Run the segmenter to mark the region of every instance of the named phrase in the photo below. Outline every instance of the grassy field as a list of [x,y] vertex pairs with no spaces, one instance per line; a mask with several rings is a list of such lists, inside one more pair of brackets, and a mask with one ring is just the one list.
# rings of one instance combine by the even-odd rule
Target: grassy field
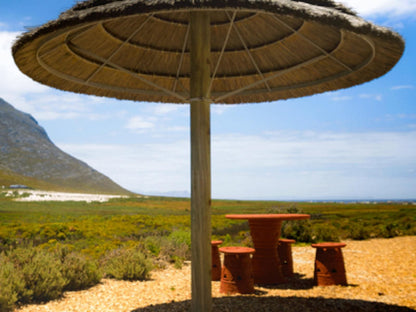
[[[66,244],[77,250],[97,258],[101,257],[108,251],[138,242],[150,236],[168,236],[176,232],[189,237],[190,225],[190,204],[189,199],[155,197],[141,198],[117,199],[102,203],[68,202],[18,202],[2,197],[0,201],[0,250],[27,243],[51,247],[55,244]],[[416,205],[400,203],[381,203],[373,204],[351,203],[320,203],[298,202],[256,201],[214,200],[212,206],[212,228],[213,238],[225,240],[226,244],[235,244],[250,245],[248,222],[227,220],[224,215],[228,213],[283,213],[287,212],[311,214],[311,220],[284,223],[281,236],[294,238],[299,242],[307,243],[330,240],[335,241],[345,239],[364,239],[376,237],[392,237],[402,235],[416,235]]]

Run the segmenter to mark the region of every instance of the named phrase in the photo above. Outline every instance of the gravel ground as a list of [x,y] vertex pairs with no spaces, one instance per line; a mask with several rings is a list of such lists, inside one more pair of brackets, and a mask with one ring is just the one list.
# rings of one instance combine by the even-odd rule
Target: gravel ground
[[[315,249],[311,247],[293,247],[295,277],[285,284],[266,287],[255,286],[255,293],[250,295],[236,295],[228,296],[219,293],[220,282],[212,282],[213,311],[280,311],[300,312],[311,311],[352,311],[397,312],[416,311],[416,236],[363,241],[346,241],[347,245],[343,250],[347,274],[348,286],[331,286],[319,287],[313,286],[313,276]],[[67,292],[62,299],[39,305],[28,305],[16,310],[16,312],[50,311],[57,312],[120,312],[189,311],[191,293],[190,280],[190,266],[186,265],[180,270],[172,268],[152,272],[152,279],[148,281],[129,282],[104,279],[101,284],[84,291]]]

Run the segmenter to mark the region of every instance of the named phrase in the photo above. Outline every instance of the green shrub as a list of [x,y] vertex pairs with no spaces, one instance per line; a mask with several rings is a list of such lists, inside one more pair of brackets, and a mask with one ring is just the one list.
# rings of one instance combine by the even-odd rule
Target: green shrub
[[169,235],[169,239],[177,246],[179,246],[183,244],[187,245],[190,249],[191,245],[191,234],[189,230],[175,230]]
[[30,246],[7,250],[9,251],[0,254],[0,312],[13,311],[14,303],[20,303],[43,302],[55,299],[61,297],[64,290],[75,290],[84,289],[98,283],[101,278],[97,265],[93,261],[78,253],[70,252],[70,248],[59,247],[54,250],[47,250]]
[[5,255],[7,259],[13,266],[14,272],[23,284],[23,287],[20,287],[17,291],[17,296],[18,302],[28,303],[32,301],[33,294],[33,290],[26,286],[26,281],[23,274],[23,270],[26,266],[30,264],[35,254],[35,249],[30,246],[26,246],[28,247],[12,249],[6,252]]
[[57,256],[42,249],[37,249],[31,246],[24,248],[20,247],[10,251],[7,256],[8,256],[9,260],[20,274],[25,286],[24,289],[21,289],[18,295],[18,302],[28,303],[33,301],[40,302],[51,300],[58,298],[62,295],[66,281],[61,272],[61,262]]
[[146,250],[148,250],[153,256],[158,257],[160,253],[161,249],[162,242],[161,241],[161,236],[148,236],[144,239],[144,243]]
[[185,243],[181,243],[173,241],[167,238],[164,242],[163,246],[162,247],[161,255],[160,259],[171,263],[174,263],[176,268],[181,268],[183,264],[184,260],[190,259],[190,250],[189,246]]
[[16,270],[13,265],[9,260],[4,254],[0,254],[0,311],[5,312],[10,312],[14,310],[15,304],[18,300],[19,293],[21,293],[24,288],[24,283],[20,275]]
[[69,229],[66,225],[58,223],[53,223],[51,224],[47,224],[42,226],[40,232],[40,236],[42,240],[43,241],[47,241],[51,239],[61,240],[61,241],[66,239],[68,234],[69,234]]
[[310,221],[308,220],[303,220],[301,221],[294,221],[284,222],[282,226],[281,233],[281,237],[283,237],[296,240],[298,242],[307,242],[307,243],[315,241],[315,240],[313,232],[313,228]]
[[241,237],[241,245],[247,247],[253,248],[254,246],[252,240],[251,233],[248,231],[241,231],[239,234],[240,239]]
[[56,299],[62,295],[64,286],[65,286],[66,282],[61,271],[61,263],[54,255],[44,251],[39,251],[34,254],[31,262],[25,264],[22,268],[23,277],[27,289],[32,291],[32,301],[41,302]]
[[352,222],[350,228],[350,232],[349,237],[353,239],[354,240],[365,240],[369,238],[370,238],[371,234],[369,229],[368,229],[367,225],[362,222]]
[[212,235],[219,237],[222,237],[226,235],[230,235],[233,236],[238,235],[239,232],[244,231],[249,231],[249,227],[248,222],[242,222],[239,220],[232,222],[228,219],[225,220],[227,220],[225,224],[220,222],[220,226],[213,227],[212,231]]
[[386,238],[390,238],[401,235],[400,228],[399,230],[399,225],[396,223],[389,223],[384,226],[382,231],[381,233],[382,237]]
[[330,224],[316,224],[313,228],[314,236],[314,240],[316,241],[333,242],[337,242],[341,239],[339,237],[337,228],[333,226]]
[[121,249],[110,252],[105,263],[105,272],[107,276],[113,278],[121,280],[147,280],[150,276],[150,272],[152,268],[152,262],[137,248],[130,249]]
[[[310,220],[299,220],[297,221],[289,221],[283,222],[281,230],[281,237],[283,237],[296,240],[296,242],[304,242],[308,243],[316,241],[316,236],[313,232],[313,228]],[[293,204],[288,207],[283,208],[275,208],[279,213],[298,214],[302,214],[305,212],[296,206],[296,204]]]
[[84,256],[78,253],[72,252],[64,256],[62,263],[62,268],[61,270],[66,283],[64,290],[80,290],[85,289],[98,284],[101,279],[101,274],[96,263],[93,261],[88,259]]
[[147,236],[144,240],[144,246],[147,251],[156,258],[158,265],[164,267],[165,263],[174,263],[177,268],[181,267],[185,259],[190,259],[190,248],[191,242],[190,231],[180,230],[174,230],[169,236],[165,236],[157,235]]
[[162,254],[169,257],[170,262],[173,262],[177,268],[181,268],[184,260],[190,259],[191,255],[191,235],[190,231],[183,230],[179,230],[171,233],[168,238],[167,242],[163,245],[162,250]]
[[233,240],[230,234],[225,234],[224,236],[220,236],[219,239],[223,241],[222,246],[227,246],[231,244],[232,244]]

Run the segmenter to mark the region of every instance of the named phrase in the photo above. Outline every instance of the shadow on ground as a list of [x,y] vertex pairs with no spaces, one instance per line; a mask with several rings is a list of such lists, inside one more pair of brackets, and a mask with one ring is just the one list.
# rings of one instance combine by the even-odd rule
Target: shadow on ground
[[290,278],[284,283],[269,285],[264,285],[260,284],[256,286],[268,289],[286,289],[299,290],[303,290],[312,289],[314,286],[313,282],[313,278],[304,278],[305,275],[300,275],[302,274],[295,273],[293,277]]
[[[361,300],[343,299],[310,298],[296,297],[263,297],[241,296],[213,298],[213,312],[270,312],[274,311],[285,312],[306,312],[310,311],[317,312],[325,311],[350,312],[415,312],[415,310],[405,307]],[[185,301],[168,303],[150,306],[133,310],[131,312],[172,312],[179,311],[177,312],[189,311],[191,303],[189,299]]]
[[[262,284],[256,285],[262,288],[269,289],[280,289],[285,290],[289,289],[294,290],[306,290],[311,289],[315,287],[313,278],[304,278],[305,275],[304,275],[296,273],[284,283],[269,285],[260,285]],[[349,287],[356,287],[359,285],[351,284],[346,285]]]

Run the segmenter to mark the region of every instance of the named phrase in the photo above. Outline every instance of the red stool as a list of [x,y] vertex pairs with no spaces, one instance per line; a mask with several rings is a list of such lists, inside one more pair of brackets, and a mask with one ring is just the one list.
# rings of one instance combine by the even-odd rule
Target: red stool
[[235,293],[248,294],[254,292],[254,281],[251,262],[251,255],[256,251],[252,248],[244,247],[222,247],[218,250],[224,254],[224,263],[222,270],[220,288],[220,292],[230,294]]
[[211,241],[211,245],[212,265],[212,281],[220,281],[221,277],[221,262],[219,253],[218,246],[224,242],[220,240],[215,240],[217,241]]
[[291,244],[295,243],[296,241],[292,239],[279,239],[278,244],[278,253],[282,269],[282,272],[284,276],[288,277],[292,277],[294,273],[293,266],[293,262]]
[[324,243],[312,244],[312,247],[317,248],[316,256],[315,260],[314,279],[314,284],[318,286],[337,285],[347,285],[346,272],[342,253],[341,249],[347,245],[344,243],[329,243]]

